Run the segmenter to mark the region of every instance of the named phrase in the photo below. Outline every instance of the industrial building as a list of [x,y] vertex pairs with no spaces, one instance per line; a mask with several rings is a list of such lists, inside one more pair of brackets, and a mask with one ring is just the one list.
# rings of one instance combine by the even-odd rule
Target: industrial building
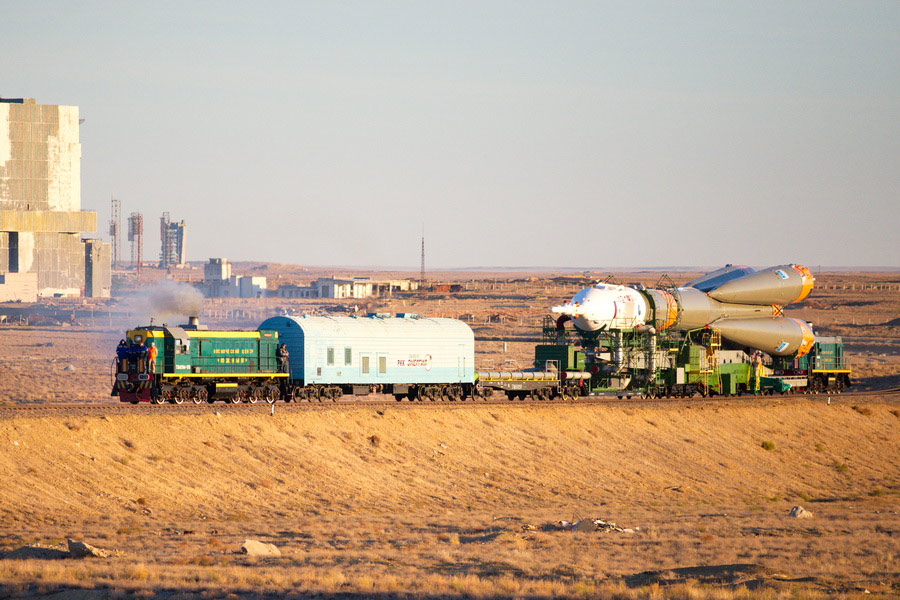
[[0,99],[0,301],[34,301],[39,297],[70,296],[109,297],[111,284],[110,275],[111,247],[97,239],[82,240],[82,234],[97,232],[97,213],[81,210],[80,170],[81,146],[79,139],[79,111],[77,106],[39,105],[32,99]]
[[389,296],[396,291],[410,291],[418,289],[418,282],[409,279],[393,280],[374,280],[368,277],[342,278],[332,277],[319,277],[308,286],[286,285],[280,286],[277,291],[278,296],[284,298],[352,298],[357,299],[381,296]]
[[267,278],[259,276],[241,276],[232,274],[232,266],[226,258],[210,258],[208,263],[204,267],[204,281],[198,286],[206,297],[213,298],[255,298],[265,296],[267,291]]

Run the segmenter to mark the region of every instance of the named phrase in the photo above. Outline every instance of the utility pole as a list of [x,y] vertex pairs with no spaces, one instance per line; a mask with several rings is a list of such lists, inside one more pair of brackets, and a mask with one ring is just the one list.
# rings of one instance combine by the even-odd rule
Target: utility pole
[[421,249],[420,278],[420,288],[424,289],[425,285],[425,246],[424,225],[422,226]]

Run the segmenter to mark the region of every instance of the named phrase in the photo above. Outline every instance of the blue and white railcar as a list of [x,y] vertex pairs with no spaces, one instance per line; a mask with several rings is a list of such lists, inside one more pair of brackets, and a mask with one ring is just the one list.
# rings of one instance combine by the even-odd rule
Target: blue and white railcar
[[259,325],[259,329],[277,331],[279,340],[285,344],[290,354],[289,362],[290,378],[297,391],[292,392],[294,399],[302,399],[310,391],[332,398],[345,393],[367,393],[373,389],[398,396],[436,398],[469,393],[475,380],[474,365],[474,334],[468,325],[459,320],[444,318],[423,318],[407,315],[369,315],[365,316],[281,316],[269,318]]

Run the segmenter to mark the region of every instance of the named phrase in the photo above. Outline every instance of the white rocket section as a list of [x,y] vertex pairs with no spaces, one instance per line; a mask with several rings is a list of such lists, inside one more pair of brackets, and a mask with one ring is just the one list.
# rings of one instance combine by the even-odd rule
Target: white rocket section
[[580,290],[568,303],[550,308],[551,312],[570,316],[578,329],[585,331],[596,331],[606,329],[626,329],[645,324],[649,314],[649,308],[645,298],[635,289],[618,285],[598,284],[593,287]]
[[631,329],[644,325],[655,315],[654,325],[660,331],[672,326],[682,330],[696,329],[709,326],[718,329],[726,339],[779,356],[804,355],[813,344],[813,333],[805,322],[784,317],[781,313],[781,304],[806,297],[813,285],[814,279],[807,269],[799,265],[783,265],[756,272],[743,268],[729,269],[727,273],[716,272],[720,278],[736,269],[747,271],[744,275],[720,282],[709,279],[715,287],[707,291],[691,287],[678,288],[671,294],[663,290],[646,290],[646,295],[633,288],[618,285],[600,284],[580,290],[569,302],[551,308],[550,312],[570,316],[576,328],[585,332]]

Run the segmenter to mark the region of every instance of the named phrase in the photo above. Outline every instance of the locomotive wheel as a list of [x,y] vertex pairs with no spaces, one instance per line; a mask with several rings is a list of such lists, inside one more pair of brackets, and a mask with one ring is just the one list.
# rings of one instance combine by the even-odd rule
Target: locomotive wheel
[[208,401],[209,396],[208,392],[206,388],[202,386],[198,388],[195,388],[195,392],[192,399],[195,404],[200,404]]
[[180,388],[182,389],[177,389],[172,392],[169,402],[179,405],[184,403],[185,398],[184,393],[186,388]]
[[238,390],[236,393],[227,397],[226,401],[231,404],[237,404],[243,401],[246,393],[242,390]]
[[159,394],[154,397],[151,397],[151,404],[162,405],[165,400],[163,396]]
[[265,395],[265,399],[267,403],[272,404],[276,402],[281,396],[279,389],[273,386],[269,386],[266,390]]
[[289,402],[291,401],[295,402],[299,402],[305,399],[303,391],[303,388],[298,387],[294,387],[291,391],[290,395],[284,399]]
[[264,392],[262,388],[258,387],[253,387],[250,392],[248,396],[248,401],[254,404],[264,399]]

